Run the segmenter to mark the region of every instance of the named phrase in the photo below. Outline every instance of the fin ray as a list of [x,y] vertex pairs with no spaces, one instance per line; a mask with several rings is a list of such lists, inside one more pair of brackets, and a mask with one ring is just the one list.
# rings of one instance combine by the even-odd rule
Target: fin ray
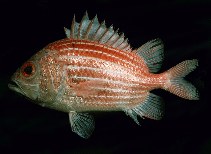
[[159,71],[159,70],[161,67],[164,55],[163,54],[163,44],[161,40],[159,39],[155,39],[153,40],[152,40],[146,43],[137,49],[136,51],[138,54],[139,55],[144,59],[151,73],[155,73],[155,72]]
[[106,44],[108,45],[112,45],[119,37],[118,30],[120,29],[117,29],[114,33],[109,39]]
[[69,118],[72,130],[74,132],[80,136],[84,138],[89,138],[91,135],[93,131],[95,126],[94,121],[94,120],[93,116],[92,116],[87,113],[77,113],[73,111],[71,112],[69,112]]
[[114,33],[113,26],[111,25],[100,39],[99,42],[102,44],[106,44],[106,43],[113,34]]
[[106,31],[106,27],[105,22],[104,20],[100,25],[94,36],[93,40],[97,41],[98,43],[99,40],[105,32]]
[[124,33],[122,33],[116,41],[116,43],[115,41],[112,45],[112,47],[117,48],[124,40]]
[[87,36],[88,40],[93,40],[94,36],[100,25],[100,24],[98,20],[97,15],[92,19],[90,27],[90,31],[88,35],[87,33]]
[[64,30],[67,38],[70,38],[70,30],[65,27],[64,26]]
[[137,115],[138,115],[143,118],[145,117],[156,120],[160,120],[163,116],[164,110],[164,104],[161,98],[161,97],[158,96],[154,94],[150,93],[146,96],[146,97],[145,101],[140,103],[139,105],[133,108],[132,108],[125,110],[127,116],[128,114],[139,126],[138,118],[137,120]]
[[86,12],[82,19],[80,23],[76,22],[75,19],[75,14],[72,21],[71,29],[70,30],[66,28],[65,29],[65,33],[67,37],[67,38],[74,39],[83,39],[97,42],[101,44],[105,44],[114,48],[116,48],[125,51],[132,51],[132,50],[129,43],[128,44],[128,39],[125,38],[123,32],[120,36],[118,33],[118,28],[115,32],[112,25],[109,27],[106,26],[105,21],[99,23],[97,16],[97,15],[91,20],[89,19],[88,14],[87,12]]
[[199,94],[197,90],[192,84],[182,78],[184,77],[194,70],[198,65],[198,60],[194,59],[192,60],[187,60],[180,63],[175,66],[166,72],[168,79],[164,87],[164,89],[180,97],[191,100],[198,100],[199,98]]
[[83,17],[80,23],[78,35],[78,39],[79,38],[83,39],[87,31],[87,29],[89,25],[90,22],[87,12],[86,12]]

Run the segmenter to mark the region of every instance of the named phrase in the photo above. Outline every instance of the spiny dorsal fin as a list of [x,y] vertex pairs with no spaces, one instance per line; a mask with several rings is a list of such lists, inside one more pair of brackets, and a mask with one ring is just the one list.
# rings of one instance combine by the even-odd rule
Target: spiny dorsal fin
[[106,30],[107,29],[105,23],[105,19],[100,25],[96,32],[94,36],[94,39],[92,40],[99,41],[102,36]]
[[71,29],[63,28],[65,29],[65,33],[68,38],[75,39],[80,39],[89,40],[97,42],[101,44],[105,44],[115,48],[120,49],[124,51],[132,51],[130,44],[128,43],[128,39],[124,37],[124,34],[119,35],[118,30],[114,30],[112,25],[109,27],[106,26],[105,21],[104,21],[101,23],[99,23],[97,16],[97,15],[91,20],[89,20],[88,13],[86,12],[83,17],[80,23],[76,22],[75,19],[75,15],[73,18]]
[[106,31],[99,40],[100,44],[101,42],[102,44],[107,42],[110,37],[111,37],[114,32],[113,27],[113,26],[112,24],[109,28],[108,27]]
[[97,14],[92,20],[91,24],[90,22],[91,26],[90,24],[90,30],[88,34],[87,35],[88,40],[93,40],[94,36],[100,25],[99,20],[98,22]]
[[161,40],[159,39],[156,39],[152,40],[146,43],[140,47],[136,50],[134,51],[144,59],[151,73],[155,73],[155,72],[159,71],[159,70],[161,67],[164,55],[163,54],[163,44]]
[[86,12],[81,21],[80,24],[78,32],[78,38],[84,38],[85,35],[90,22],[92,21],[89,20],[88,13]]
[[118,47],[124,40],[124,33],[123,33],[119,36],[118,41],[117,39],[115,43],[114,41],[114,44],[111,46],[115,47]]
[[65,27],[64,28],[65,33],[68,39],[69,37],[70,39],[70,30]]
[[74,15],[71,27],[70,34],[70,38],[77,39],[78,32],[79,26],[79,22],[78,24],[75,20],[75,15]]

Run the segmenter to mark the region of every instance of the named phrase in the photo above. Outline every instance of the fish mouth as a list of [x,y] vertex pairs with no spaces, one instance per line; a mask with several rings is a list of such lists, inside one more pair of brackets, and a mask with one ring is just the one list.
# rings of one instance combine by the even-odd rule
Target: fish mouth
[[8,85],[8,86],[10,89],[22,94],[23,95],[25,95],[25,93],[24,93],[22,88],[20,86],[17,81],[11,80],[9,84]]

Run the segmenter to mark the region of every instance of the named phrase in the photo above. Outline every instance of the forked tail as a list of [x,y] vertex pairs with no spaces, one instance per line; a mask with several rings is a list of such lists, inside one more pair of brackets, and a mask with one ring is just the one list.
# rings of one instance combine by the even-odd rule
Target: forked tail
[[192,60],[187,60],[180,63],[168,70],[166,73],[168,79],[164,87],[164,89],[180,97],[191,100],[197,100],[199,99],[199,95],[197,89],[190,83],[182,78],[184,77],[194,70],[198,65],[198,60],[194,59]]

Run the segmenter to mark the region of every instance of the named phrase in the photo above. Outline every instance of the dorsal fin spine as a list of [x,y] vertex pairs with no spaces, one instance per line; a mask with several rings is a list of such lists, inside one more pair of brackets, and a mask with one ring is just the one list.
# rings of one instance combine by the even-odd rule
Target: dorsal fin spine
[[[119,35],[118,34],[118,30],[120,29],[117,29],[109,39],[106,44],[111,45],[118,39]],[[116,38],[115,39],[115,37],[116,37]]]
[[75,31],[74,33],[75,29],[75,15],[74,15],[71,26],[70,38],[74,38],[72,39],[76,38],[74,36]]
[[87,30],[84,36],[84,39],[88,39],[88,35],[91,30],[93,23],[95,18],[93,18],[90,22],[87,28]]
[[110,28],[110,27],[106,29],[104,33],[102,33],[102,34],[99,38],[99,42],[101,42],[102,41],[104,36],[106,35]]
[[65,33],[68,39],[69,37],[70,39],[70,30],[65,27],[64,28]]
[[98,29],[100,25],[98,20],[97,15],[93,18],[92,22],[93,21],[90,31],[90,32],[88,36],[88,40],[93,40],[94,38],[94,34],[95,36],[96,32]]
[[116,47],[119,48],[121,49],[121,45],[125,43],[124,42],[127,40],[123,38],[123,40],[120,44],[119,42],[119,45]]
[[113,48],[114,45],[118,40],[122,34],[119,36],[119,33],[117,37],[115,40],[111,45]]
[[124,33],[122,33],[116,41],[112,46],[112,47],[117,48],[121,42],[122,43],[124,40]]
[[112,25],[108,28],[107,29],[100,39],[99,40],[100,43],[106,43],[111,36],[114,31],[113,30],[113,25]]
[[94,36],[94,40],[98,41],[100,36],[101,36],[103,29],[104,31],[106,26],[105,23],[105,19],[100,25]]
[[118,29],[116,30],[114,30],[113,25],[107,28],[105,22],[106,21],[99,23],[97,16],[97,15],[91,20],[89,19],[88,14],[86,11],[80,23],[76,22],[75,17],[75,15],[74,15],[71,26],[70,30],[65,28],[65,33],[68,38],[75,39],[83,39],[92,41],[107,45],[111,47],[119,49],[124,51],[129,50],[127,51],[132,51],[132,49],[131,49],[127,39],[125,38],[123,32],[121,35],[118,33]]
[[125,47],[126,46],[127,46],[128,41],[127,37],[118,47],[120,49],[124,49]]
[[81,39],[82,38],[83,40],[84,36],[84,32],[87,31],[88,24],[86,24],[90,22],[90,21],[88,17],[88,16],[87,12],[86,12],[83,17],[80,23],[78,34],[78,38]]
[[130,44],[129,44],[124,48],[122,49],[125,51],[131,51],[132,52],[133,51],[130,46]]

